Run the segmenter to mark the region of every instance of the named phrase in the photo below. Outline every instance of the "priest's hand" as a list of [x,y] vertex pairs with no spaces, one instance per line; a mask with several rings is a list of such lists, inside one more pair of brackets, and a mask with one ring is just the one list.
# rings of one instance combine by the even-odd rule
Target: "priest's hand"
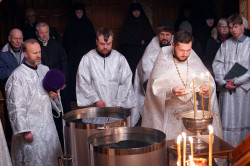
[[199,95],[200,94],[202,94],[202,90],[203,88],[203,95],[205,95],[209,93],[208,87],[204,86],[203,86],[201,90],[201,86],[200,89]]
[[24,135],[24,140],[27,142],[33,142],[34,138],[33,139],[33,134],[30,132],[26,132],[22,135]]
[[102,100],[100,100],[96,102],[96,106],[99,107],[106,107],[106,103]]
[[178,97],[187,95],[188,93],[189,95],[189,91],[188,91],[184,88],[179,87],[176,87],[172,88],[172,91],[174,95]]
[[225,88],[230,89],[228,90],[233,90],[237,88],[238,87],[234,84],[234,80],[232,79],[226,80],[227,81],[227,85],[226,83]]
[[49,93],[51,98],[54,99],[56,98],[59,92],[59,90],[55,91],[57,92],[51,91]]

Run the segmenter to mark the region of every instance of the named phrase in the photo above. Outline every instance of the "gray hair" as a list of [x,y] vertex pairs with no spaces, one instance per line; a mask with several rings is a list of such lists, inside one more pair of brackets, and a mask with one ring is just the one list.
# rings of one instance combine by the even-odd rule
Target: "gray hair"
[[47,23],[43,22],[39,22],[36,26],[36,31],[38,31],[40,27],[48,27],[49,29],[49,25]]

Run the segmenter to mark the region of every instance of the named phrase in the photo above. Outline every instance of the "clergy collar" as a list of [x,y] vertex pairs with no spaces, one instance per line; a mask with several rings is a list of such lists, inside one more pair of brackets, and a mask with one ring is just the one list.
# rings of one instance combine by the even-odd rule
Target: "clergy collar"
[[107,57],[111,54],[112,50],[108,53],[106,55],[101,53],[100,51],[99,53],[99,51],[96,47],[96,51],[101,57],[106,58]]
[[234,40],[236,43],[240,43],[244,41],[247,37],[247,35],[246,37],[243,33],[242,36],[238,39],[234,38]]
[[34,70],[37,70],[37,66],[35,67],[34,67],[29,64],[28,63],[25,59],[24,63],[26,66]]
[[166,46],[170,46],[171,44],[171,40],[168,44],[164,45],[160,42],[159,43],[159,44],[161,48]]

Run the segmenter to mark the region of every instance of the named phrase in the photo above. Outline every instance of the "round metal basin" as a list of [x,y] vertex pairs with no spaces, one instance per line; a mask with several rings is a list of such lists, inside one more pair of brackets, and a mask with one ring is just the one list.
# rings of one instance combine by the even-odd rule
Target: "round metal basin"
[[208,125],[211,125],[213,120],[213,113],[211,117],[209,115],[209,111],[204,111],[204,118],[203,116],[203,112],[202,110],[198,110],[196,116],[195,120],[194,117],[194,112],[193,110],[191,111],[186,111],[181,113],[180,115],[182,118],[183,123],[185,128],[189,131],[197,133],[202,133],[200,132],[207,131],[208,129]]
[[90,136],[88,140],[89,146],[89,156],[90,166],[126,166],[134,165],[139,166],[150,166],[154,165],[161,166],[167,166],[166,157],[166,135],[162,132],[158,130],[149,128],[137,127],[122,127],[120,128],[115,128],[96,133]]
[[130,127],[130,109],[117,108],[113,107],[90,107],[88,108],[84,108],[72,111],[65,114],[63,118],[65,121],[64,131],[65,141],[65,155],[72,155],[72,166],[89,166],[88,159],[88,149],[87,140],[90,135],[97,132],[116,127]]

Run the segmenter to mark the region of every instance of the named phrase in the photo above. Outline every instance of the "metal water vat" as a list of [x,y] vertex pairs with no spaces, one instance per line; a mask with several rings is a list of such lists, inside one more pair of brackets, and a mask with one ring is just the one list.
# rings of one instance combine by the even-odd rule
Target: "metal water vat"
[[115,128],[100,132],[94,134],[90,136],[88,140],[89,146],[89,156],[90,166],[150,166],[154,165],[159,166],[166,166],[167,162],[166,153],[167,153],[166,146],[166,137],[165,133],[155,129],[150,128],[136,127],[123,127],[119,128]]
[[72,155],[72,166],[89,166],[88,159],[88,146],[87,142],[88,138],[91,134],[111,128],[118,127],[130,127],[130,109],[119,108],[113,107],[91,107],[87,108],[83,108],[66,113],[63,118],[65,121],[64,131],[65,141],[65,155]]

